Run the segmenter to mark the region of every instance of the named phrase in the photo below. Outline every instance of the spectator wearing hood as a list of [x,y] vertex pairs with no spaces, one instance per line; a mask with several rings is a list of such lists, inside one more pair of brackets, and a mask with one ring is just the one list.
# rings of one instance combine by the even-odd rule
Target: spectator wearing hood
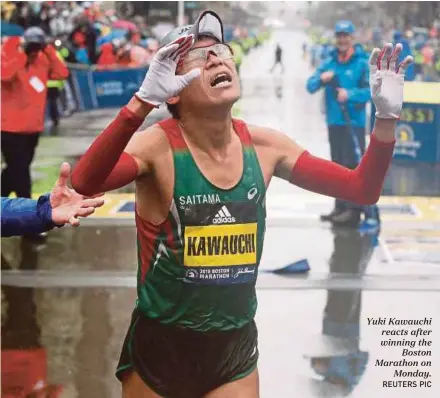
[[55,48],[51,45],[46,45],[46,37],[41,28],[33,27],[26,30],[24,34],[24,47],[20,47],[20,38],[16,37],[9,38],[2,47],[1,60],[1,93],[2,97],[1,106],[1,149],[6,165],[2,173],[1,196],[7,197],[14,191],[18,197],[31,198],[31,184],[30,167],[39,138],[40,133],[44,130],[44,119],[47,91],[46,86],[48,79],[66,79],[69,73],[65,63],[58,58]]
[[[398,43],[402,43],[402,52],[401,52],[397,62],[397,65],[404,60],[407,56],[411,55],[412,56],[411,48],[410,47],[409,42],[400,31],[396,31],[393,36],[393,40],[394,40],[393,44],[394,46]],[[414,81],[416,76],[415,72],[415,68],[414,64],[411,64],[405,73],[405,81]]]

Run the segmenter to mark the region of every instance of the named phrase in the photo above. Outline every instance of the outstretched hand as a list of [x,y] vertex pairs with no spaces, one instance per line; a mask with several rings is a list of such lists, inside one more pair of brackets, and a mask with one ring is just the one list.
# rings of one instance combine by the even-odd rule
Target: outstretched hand
[[52,220],[55,225],[62,225],[68,223],[75,227],[79,226],[80,222],[78,217],[87,217],[94,213],[96,207],[101,207],[104,203],[104,199],[98,198],[104,194],[95,195],[94,197],[89,198],[79,194],[72,189],[68,188],[67,183],[70,176],[71,168],[68,163],[62,163],[60,170],[60,174],[58,179],[50,194],[50,204],[52,208]]
[[414,59],[408,55],[401,63],[397,65],[397,61],[402,50],[402,46],[399,42],[393,49],[392,43],[387,43],[382,50],[375,48],[372,53],[369,61],[370,75],[370,88],[373,101],[376,107],[376,118],[381,119],[399,119],[403,103],[403,96],[404,78],[405,72]]

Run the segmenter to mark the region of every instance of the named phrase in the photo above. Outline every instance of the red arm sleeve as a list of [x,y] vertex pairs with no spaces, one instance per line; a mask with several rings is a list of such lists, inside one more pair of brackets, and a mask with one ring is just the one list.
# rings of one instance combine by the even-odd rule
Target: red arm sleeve
[[301,154],[292,171],[290,182],[304,189],[325,195],[350,201],[362,205],[370,205],[376,203],[380,196],[385,177],[392,158],[394,146],[395,142],[387,143],[378,140],[373,133],[370,144],[358,167],[354,170],[349,169],[332,162],[319,158],[313,156],[306,151]]
[[71,179],[72,187],[79,193],[88,196],[122,187],[133,181],[136,177],[138,172],[138,166],[134,158],[123,151],[133,135],[142,124],[144,120],[124,107],[119,113],[113,122],[109,124],[103,132],[98,137],[78,162],[72,174]]

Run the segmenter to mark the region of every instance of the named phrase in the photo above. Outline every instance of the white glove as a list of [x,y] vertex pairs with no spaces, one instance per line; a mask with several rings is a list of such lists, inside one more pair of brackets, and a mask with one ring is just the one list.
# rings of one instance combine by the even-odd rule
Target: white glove
[[399,119],[403,103],[403,96],[404,78],[405,72],[412,61],[412,57],[408,56],[396,67],[397,60],[402,49],[402,46],[399,42],[394,49],[392,43],[387,43],[382,50],[375,48],[372,53],[369,62],[370,72],[370,76],[369,80],[372,99],[376,107],[376,118],[381,119]]
[[179,60],[190,48],[193,42],[193,35],[190,35],[179,38],[161,49],[156,53],[151,62],[145,78],[139,90],[135,95],[141,100],[157,107],[172,97],[178,94],[196,78],[201,75],[200,69],[194,69],[184,75],[175,75],[177,65]]

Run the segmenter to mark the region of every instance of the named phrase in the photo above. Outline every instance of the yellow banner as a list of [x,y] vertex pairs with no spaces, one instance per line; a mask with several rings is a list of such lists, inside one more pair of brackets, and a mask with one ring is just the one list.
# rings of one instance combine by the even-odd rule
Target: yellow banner
[[405,82],[404,89],[404,103],[416,103],[427,104],[440,105],[440,83],[430,82]]
[[248,224],[196,226],[185,227],[185,242],[184,265],[192,267],[203,266],[226,266],[255,264],[257,259],[256,252],[256,243],[257,223],[246,223]]

